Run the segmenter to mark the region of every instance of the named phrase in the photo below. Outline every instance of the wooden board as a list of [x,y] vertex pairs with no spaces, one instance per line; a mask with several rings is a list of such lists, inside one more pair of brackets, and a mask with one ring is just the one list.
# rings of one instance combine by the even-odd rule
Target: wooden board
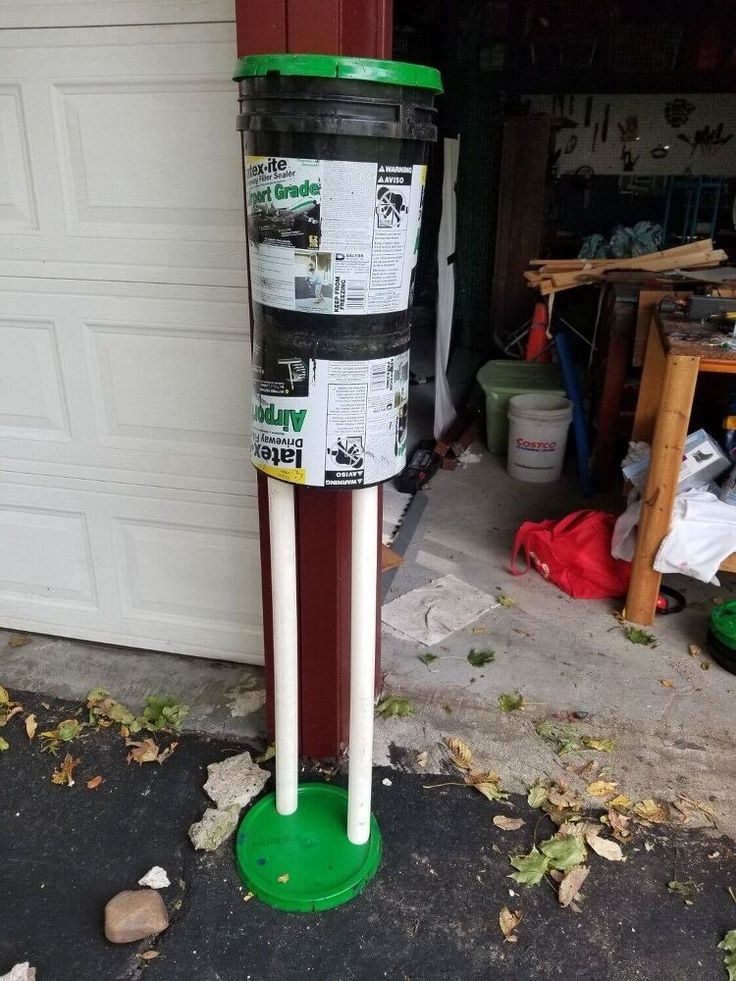
[[539,252],[542,234],[546,185],[546,170],[552,121],[546,116],[537,115],[510,119],[505,122],[499,188],[499,201],[490,306],[490,324],[494,333],[520,327],[531,315],[536,297],[529,293],[524,277],[531,258]]

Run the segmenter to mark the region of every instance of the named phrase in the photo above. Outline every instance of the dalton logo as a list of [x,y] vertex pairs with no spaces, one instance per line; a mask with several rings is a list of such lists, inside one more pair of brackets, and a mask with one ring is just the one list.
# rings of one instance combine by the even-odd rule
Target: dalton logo
[[289,409],[277,408],[273,402],[265,406],[260,404],[253,404],[253,421],[282,429],[285,432],[301,432],[308,409]]

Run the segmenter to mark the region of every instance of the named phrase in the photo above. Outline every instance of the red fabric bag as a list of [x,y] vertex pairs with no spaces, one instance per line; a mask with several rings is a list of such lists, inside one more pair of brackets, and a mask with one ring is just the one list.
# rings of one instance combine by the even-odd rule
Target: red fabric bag
[[[616,516],[601,511],[583,510],[572,513],[560,521],[546,520],[538,523],[526,522],[519,528],[514,541],[510,571],[515,575],[525,574],[532,563],[540,574],[572,597],[585,599],[617,598],[626,595],[632,563],[611,556],[611,542]],[[526,555],[526,569],[516,569],[517,555],[522,548]]]

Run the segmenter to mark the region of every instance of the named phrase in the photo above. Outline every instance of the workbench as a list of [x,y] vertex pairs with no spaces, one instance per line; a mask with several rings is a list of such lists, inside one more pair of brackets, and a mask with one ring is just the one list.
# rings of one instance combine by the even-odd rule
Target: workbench
[[[628,620],[642,624],[651,624],[654,618],[661,577],[652,567],[660,546],[670,528],[685,440],[688,432],[695,387],[700,373],[723,373],[736,375],[736,350],[723,346],[727,336],[706,323],[689,322],[681,314],[663,315],[656,311],[648,335],[643,371],[632,436],[633,441],[645,441],[651,444],[650,466],[643,498],[625,614]],[[732,555],[720,568],[724,571],[736,571],[736,555]]]

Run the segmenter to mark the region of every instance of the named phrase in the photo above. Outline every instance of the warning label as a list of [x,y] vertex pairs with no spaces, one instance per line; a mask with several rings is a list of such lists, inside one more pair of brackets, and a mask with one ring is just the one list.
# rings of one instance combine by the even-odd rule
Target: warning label
[[254,465],[268,474],[295,483],[324,487],[359,487],[387,480],[401,471],[405,465],[409,372],[409,351],[391,357],[364,361],[336,361],[313,359],[278,359],[268,371],[258,364],[254,373],[251,459]]
[[252,294],[255,302],[276,308],[323,314],[358,315],[403,311],[409,307],[416,266],[426,174],[426,166],[289,158],[247,156],[245,172]]

